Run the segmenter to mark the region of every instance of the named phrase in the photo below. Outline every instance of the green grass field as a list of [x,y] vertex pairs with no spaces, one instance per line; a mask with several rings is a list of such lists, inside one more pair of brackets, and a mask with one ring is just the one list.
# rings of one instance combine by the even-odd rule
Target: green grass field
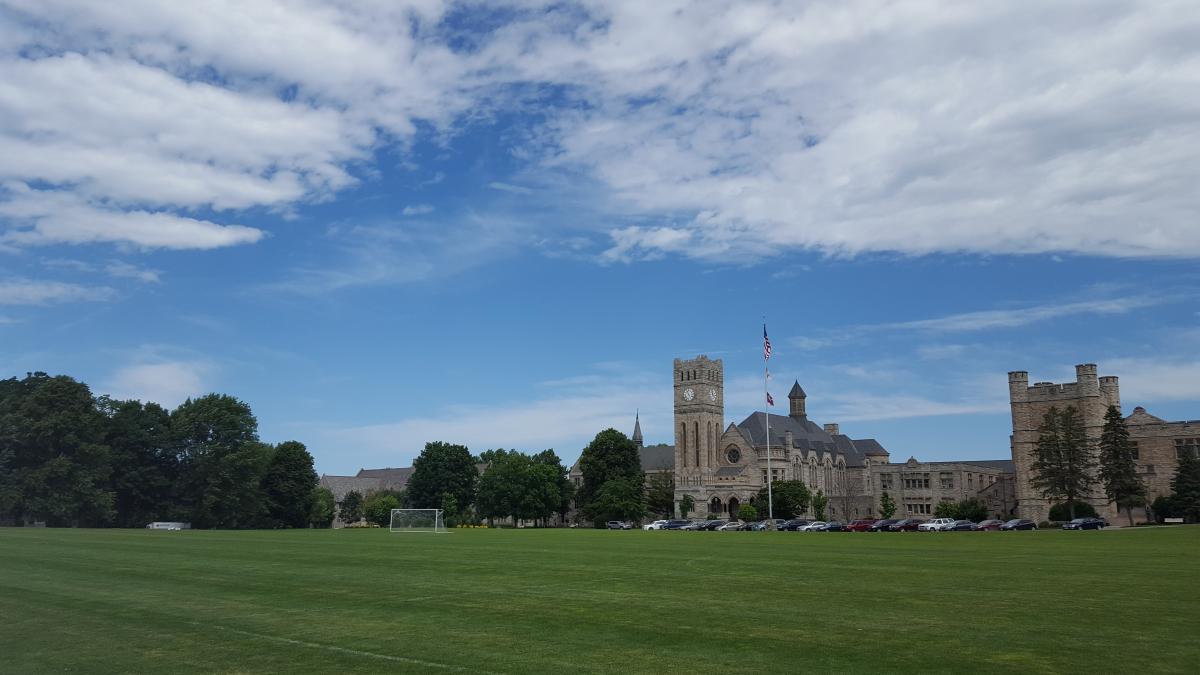
[[626,532],[567,530],[463,530],[441,535],[364,530],[263,532],[0,529],[0,673],[143,673],[614,672],[1013,672],[1197,672],[1200,655],[1200,526],[1090,532],[887,534]]

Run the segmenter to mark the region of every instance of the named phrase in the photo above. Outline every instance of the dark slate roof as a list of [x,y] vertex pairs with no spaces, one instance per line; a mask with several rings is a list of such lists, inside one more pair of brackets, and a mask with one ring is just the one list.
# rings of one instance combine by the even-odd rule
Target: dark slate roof
[[[789,430],[793,436],[792,448],[800,450],[841,454],[847,466],[863,466],[868,450],[875,454],[886,452],[873,438],[862,441],[853,440],[844,435],[829,435],[824,429],[805,417],[799,418],[770,414],[770,445],[775,446],[782,445]],[[766,432],[766,413],[754,412],[737,426],[754,448],[765,447],[767,443]]]
[[638,446],[642,445],[643,437],[640,425],[640,415],[635,415],[635,427],[631,438]]
[[364,496],[369,492],[381,489],[381,482],[378,478],[355,476],[344,476],[322,475],[319,481],[319,485],[328,489],[333,493],[336,502],[341,502],[349,492],[355,491]]
[[643,473],[655,471],[673,471],[675,464],[675,446],[662,444],[639,448],[639,454]]
[[961,463],[973,465],[1009,473],[1015,473],[1015,463],[1010,459],[1003,459],[999,460],[961,460]]
[[356,476],[360,478],[373,478],[378,480],[384,489],[400,490],[404,488],[412,474],[414,468],[410,467],[403,468],[361,469]]
[[889,455],[888,451],[881,446],[876,439],[854,439],[853,443],[865,456],[883,455]]
[[788,395],[788,399],[799,398],[806,398],[806,394],[796,379],[793,386]]

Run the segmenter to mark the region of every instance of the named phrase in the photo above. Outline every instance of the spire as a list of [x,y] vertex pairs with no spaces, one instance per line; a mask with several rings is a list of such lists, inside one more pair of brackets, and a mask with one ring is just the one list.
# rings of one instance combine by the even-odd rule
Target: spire
[[633,441],[638,448],[642,448],[644,445],[642,432],[640,426],[640,410],[635,413],[635,426],[632,437]]
[[806,417],[806,394],[802,388],[796,380],[788,395],[790,405],[789,416],[796,419],[802,419]]

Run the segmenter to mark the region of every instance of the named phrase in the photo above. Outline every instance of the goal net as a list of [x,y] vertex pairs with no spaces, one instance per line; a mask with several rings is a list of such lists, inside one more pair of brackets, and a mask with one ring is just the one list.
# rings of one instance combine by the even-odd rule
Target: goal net
[[443,511],[439,509],[393,509],[391,513],[390,532],[434,532],[443,533],[447,532],[443,518]]

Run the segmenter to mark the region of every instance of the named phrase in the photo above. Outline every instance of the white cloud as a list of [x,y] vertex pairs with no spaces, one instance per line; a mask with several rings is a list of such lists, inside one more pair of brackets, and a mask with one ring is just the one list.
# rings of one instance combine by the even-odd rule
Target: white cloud
[[1103,374],[1111,374],[1119,377],[1123,409],[1128,413],[1134,406],[1150,404],[1161,401],[1175,401],[1200,400],[1200,362],[1193,357],[1160,358],[1126,358],[1110,359],[1099,363]]
[[1173,296],[1137,296],[1052,304],[1010,309],[973,311],[936,318],[884,324],[876,327],[884,329],[907,329],[932,332],[964,332],[1012,328],[1065,317],[1091,314],[1096,315],[1110,315],[1125,314],[1135,310],[1169,303],[1178,300]]
[[413,205],[405,206],[402,211],[402,215],[407,216],[423,215],[431,213],[436,209],[432,205],[426,204]]
[[[523,177],[540,172],[596,181],[608,191],[595,210],[616,216],[605,261],[646,259],[668,254],[743,260],[801,248],[838,256],[869,252],[1075,253],[1123,257],[1200,257],[1200,192],[1200,100],[1192,94],[1200,83],[1200,8],[1186,0],[1119,3],[765,3],[515,3],[500,26],[482,35],[448,17],[450,4],[428,0],[403,4],[211,0],[191,3],[12,0],[10,14],[22,29],[0,36],[0,180],[35,187],[41,202],[67,190],[80,212],[64,219],[62,205],[14,226],[11,212],[0,244],[123,242],[143,247],[202,248],[253,243],[262,233],[223,222],[231,211],[258,208],[286,210],[345,188],[380,145],[408,143],[423,123],[448,136],[461,116],[524,111],[534,101],[540,122],[512,158],[525,163]],[[499,179],[488,187],[527,197],[530,188]]]
[[107,287],[92,287],[62,282],[33,280],[17,278],[16,279],[0,280],[0,305],[42,305],[83,301],[106,301],[115,297],[115,291]]
[[125,366],[114,372],[105,388],[112,397],[119,399],[136,399],[145,402],[155,402],[167,408],[174,408],[188,398],[206,394],[213,388],[206,381],[212,369],[207,363],[192,361],[161,361],[149,363],[137,363]]
[[129,278],[148,283],[156,284],[161,282],[161,271],[139,267],[129,263],[121,261],[114,261],[105,266],[106,273],[113,277],[122,278]]

